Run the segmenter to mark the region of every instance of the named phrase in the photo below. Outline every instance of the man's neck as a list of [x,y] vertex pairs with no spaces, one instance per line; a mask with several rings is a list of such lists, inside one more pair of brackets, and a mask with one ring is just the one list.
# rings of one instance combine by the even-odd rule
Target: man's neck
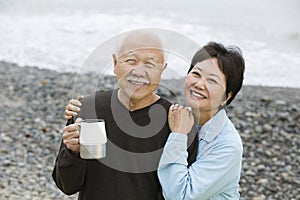
[[123,97],[125,95],[120,95],[120,89],[118,92],[118,98],[121,103],[130,111],[133,111],[144,108],[148,106],[153,104],[154,103],[159,99],[160,99],[160,96],[154,93],[151,93],[153,94],[147,96],[147,97],[136,99],[131,98],[127,98]]

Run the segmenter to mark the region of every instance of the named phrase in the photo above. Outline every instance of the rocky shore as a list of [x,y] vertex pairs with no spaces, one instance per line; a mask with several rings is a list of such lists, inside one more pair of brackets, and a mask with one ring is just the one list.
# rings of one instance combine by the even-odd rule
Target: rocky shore
[[[0,199],[23,199],[27,200],[38,199],[76,199],[78,195],[67,196],[57,189],[51,177],[53,166],[61,139],[61,130],[65,123],[63,116],[66,103],[69,99],[80,94],[87,95],[99,89],[106,90],[117,86],[113,77],[102,77],[96,74],[79,75],[68,73],[59,73],[54,71],[29,67],[22,67],[4,62],[0,62],[0,148]],[[265,200],[264,199],[296,200],[300,198],[300,89],[244,86],[242,90],[233,103],[228,108],[228,114],[239,131],[243,140],[244,148],[243,168],[240,183],[241,199]],[[172,101],[183,102],[182,91],[182,81],[172,80],[163,83],[158,92]]]

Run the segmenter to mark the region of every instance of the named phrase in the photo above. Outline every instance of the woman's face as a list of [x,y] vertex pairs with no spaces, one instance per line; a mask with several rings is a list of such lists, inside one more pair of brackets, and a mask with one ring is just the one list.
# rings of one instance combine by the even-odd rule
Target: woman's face
[[216,58],[212,58],[199,62],[198,62],[191,71],[190,71],[185,80],[185,94],[187,103],[191,106],[193,110],[199,110],[200,113],[207,112],[211,113],[212,115],[217,112],[220,105],[224,105],[225,103],[226,80],[225,76],[220,69]]

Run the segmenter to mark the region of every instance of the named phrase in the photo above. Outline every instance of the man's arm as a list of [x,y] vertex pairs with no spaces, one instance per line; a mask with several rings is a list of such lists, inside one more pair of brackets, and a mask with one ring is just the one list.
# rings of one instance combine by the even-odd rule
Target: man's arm
[[75,193],[81,190],[84,184],[84,181],[86,169],[86,161],[79,157],[79,131],[78,124],[79,120],[76,120],[76,124],[71,124],[67,126],[63,129],[63,138],[55,164],[52,176],[58,188],[66,194],[70,195]]

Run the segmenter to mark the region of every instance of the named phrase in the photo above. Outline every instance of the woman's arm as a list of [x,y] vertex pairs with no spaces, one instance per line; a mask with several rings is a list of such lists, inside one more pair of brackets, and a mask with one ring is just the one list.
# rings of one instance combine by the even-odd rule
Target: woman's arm
[[182,200],[187,199],[207,199],[217,194],[221,193],[225,186],[239,177],[241,165],[242,149],[228,141],[224,141],[221,143],[215,145],[208,154],[203,157],[197,156],[196,162],[192,164],[188,169],[187,164],[187,160],[188,154],[186,150],[186,146],[187,136],[179,133],[171,133],[165,146],[160,162],[158,170],[158,176],[162,186],[164,195],[166,199],[178,199]]

